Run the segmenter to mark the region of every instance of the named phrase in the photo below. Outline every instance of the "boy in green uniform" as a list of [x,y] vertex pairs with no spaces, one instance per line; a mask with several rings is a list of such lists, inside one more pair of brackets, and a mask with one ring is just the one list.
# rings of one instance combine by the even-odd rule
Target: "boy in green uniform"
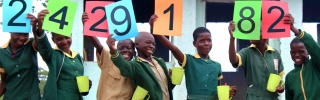
[[77,84],[76,77],[79,76],[83,76],[84,72],[83,63],[82,65],[82,60],[79,54],[69,49],[73,40],[69,37],[63,36],[58,34],[52,33],[52,38],[53,42],[57,45],[57,48],[53,49],[50,44],[46,35],[42,29],[43,19],[45,15],[49,13],[49,11],[47,10],[42,10],[38,15],[38,33],[37,31],[38,48],[39,52],[42,57],[42,58],[46,63],[48,65],[49,71],[47,82],[44,88],[44,92],[43,99],[46,100],[83,100],[82,95],[79,91]]
[[[90,36],[86,36],[88,37],[90,41],[96,49],[97,60],[99,68],[101,69],[101,73],[97,92],[97,100],[129,100],[132,96],[134,89],[133,83],[132,83],[131,79],[126,77],[122,76],[119,70],[113,63],[111,60],[111,55],[107,49],[103,47],[97,38],[98,37]],[[125,39],[127,40],[122,40],[118,42],[117,47],[122,56],[128,61],[132,60],[132,59],[135,54],[134,48],[135,48],[133,41],[130,39]],[[88,19],[89,19],[87,14],[85,11],[82,16],[82,19],[83,23]]]
[[[210,59],[209,55],[208,55],[211,50],[212,46],[211,38],[211,34],[209,30],[203,27],[198,27],[193,33],[193,37],[194,39],[193,44],[196,48],[197,49],[197,53],[193,55],[189,54],[184,54],[163,35],[155,35],[172,53],[178,61],[183,68],[185,69],[186,85],[188,94],[187,99],[192,99],[192,100],[196,99],[201,100],[214,100],[218,99],[217,94],[217,86],[220,85],[220,80],[223,78],[220,63],[217,62]],[[153,15],[150,19],[149,23],[151,26],[151,32],[152,30],[154,21],[157,19],[157,15]],[[234,97],[236,92],[236,88],[237,87],[233,86],[231,87],[230,96]]]
[[278,100],[278,93],[282,93],[285,89],[281,86],[277,86],[277,92],[270,92],[266,89],[267,87],[268,80],[269,76],[271,73],[280,75],[282,77],[284,73],[284,71],[283,64],[281,59],[280,54],[278,51],[267,45],[267,39],[262,39],[260,36],[260,40],[251,40],[251,45],[247,48],[241,49],[236,55],[234,40],[235,42],[235,38],[233,36],[233,31],[235,30],[234,23],[233,21],[230,21],[229,30],[230,37],[229,54],[229,59],[231,63],[235,68],[238,67],[242,67],[244,71],[248,88],[247,87],[247,91],[246,100]]
[[[285,80],[285,88],[286,100],[315,100],[319,99],[320,89],[320,48],[316,41],[313,39],[311,35],[298,29],[294,27],[293,22],[294,24],[294,19],[289,13],[285,19],[285,23],[291,24],[291,30],[297,37],[293,39],[291,43],[290,42],[290,46],[291,52],[290,50],[291,57],[294,62],[294,69],[287,74]],[[308,57],[310,54],[311,58]]]
[[[32,38],[29,39],[29,33],[11,33],[11,38],[9,42],[4,45],[0,48],[0,58],[1,56],[0,63],[1,82],[0,85],[0,93],[1,97],[4,93],[4,100],[40,100],[40,96],[39,83],[38,75],[37,52],[37,45],[36,41]],[[37,20],[33,15],[29,14],[26,17],[31,19],[31,24],[33,28],[35,28],[35,27]],[[33,34],[35,34],[35,30],[33,29]]]
[[112,54],[112,60],[115,65],[120,69],[121,75],[125,76],[126,77],[130,77],[135,83],[135,85],[139,86],[147,90],[150,96],[150,100],[171,100],[173,99],[172,95],[172,91],[174,87],[175,86],[171,83],[171,79],[170,77],[164,60],[160,58],[153,57],[152,55],[155,49],[155,42],[154,38],[150,33],[146,32],[139,32],[139,36],[135,38],[135,45],[138,52],[138,57],[133,61],[128,61],[124,59],[122,55],[119,54],[119,53],[114,46],[115,44],[115,39],[111,38],[111,36],[107,39],[107,43],[110,49],[110,54]]

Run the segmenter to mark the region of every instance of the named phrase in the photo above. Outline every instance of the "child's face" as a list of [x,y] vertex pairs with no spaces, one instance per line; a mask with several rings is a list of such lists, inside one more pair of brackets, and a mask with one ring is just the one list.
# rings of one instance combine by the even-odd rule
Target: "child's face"
[[144,34],[143,38],[140,39],[138,43],[135,43],[136,49],[137,47],[138,52],[142,54],[142,56],[147,57],[151,57],[153,53],[155,50],[155,42],[154,38],[151,34],[147,35]]
[[53,41],[57,46],[58,48],[64,51],[68,51],[70,48],[72,41],[73,40],[69,37],[68,37],[61,35],[53,33],[52,35]]
[[130,40],[122,40],[124,41],[119,41],[117,47],[118,51],[121,53],[124,58],[124,59],[128,61],[132,59],[134,53],[133,42]]
[[198,39],[197,37],[196,41],[193,42],[193,44],[196,48],[199,54],[208,55],[211,50],[212,47],[211,34],[207,32],[206,32],[199,34]]
[[26,41],[28,40],[29,34],[25,33],[11,33],[11,43],[17,47],[19,48],[19,47],[23,46]]
[[294,43],[290,46],[291,50],[290,52],[292,60],[294,61],[296,65],[302,65],[303,63],[307,58],[309,54],[308,53],[308,52],[305,47],[303,43],[299,42],[300,43]]

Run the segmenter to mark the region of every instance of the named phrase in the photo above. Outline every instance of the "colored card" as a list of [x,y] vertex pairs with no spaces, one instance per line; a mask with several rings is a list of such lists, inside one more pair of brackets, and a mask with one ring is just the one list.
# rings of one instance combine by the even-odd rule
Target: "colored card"
[[117,40],[122,40],[132,38],[138,36],[138,34],[135,16],[131,0],[122,0],[124,1],[119,1],[112,4],[110,4],[105,7],[107,16],[108,25],[110,34],[113,34],[113,36],[111,36]]
[[153,33],[154,34],[164,35],[175,36],[181,36],[182,30],[182,24],[183,12],[182,8],[183,0],[155,0],[155,13],[158,17],[154,24]]
[[77,3],[76,2],[64,1],[53,0],[49,0],[47,9],[49,10],[49,14],[48,14],[45,16],[42,28],[45,30],[47,30],[58,34],[70,37],[71,35],[73,24],[75,17],[76,10],[77,6]]
[[31,32],[30,18],[26,18],[26,17],[28,13],[32,13],[32,0],[3,0],[3,32],[14,32],[23,33],[27,33]]
[[283,20],[286,13],[287,15],[288,13],[288,4],[287,2],[271,1],[263,1],[262,4],[262,39],[273,38],[290,37],[290,25],[288,24],[284,24]]
[[233,19],[235,23],[235,30],[233,34],[234,37],[239,39],[252,40],[260,40],[260,36],[261,20],[261,1],[236,1],[235,3]]
[[105,6],[114,2],[109,1],[86,1],[85,13],[86,11],[87,13],[89,18],[84,24],[84,35],[90,36],[107,37],[110,35],[108,27],[107,19],[105,11]]

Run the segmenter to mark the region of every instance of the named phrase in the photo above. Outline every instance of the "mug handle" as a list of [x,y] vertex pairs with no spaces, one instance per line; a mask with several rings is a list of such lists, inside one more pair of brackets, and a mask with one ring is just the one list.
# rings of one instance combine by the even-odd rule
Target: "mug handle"
[[147,93],[148,98],[146,99],[149,100],[150,99],[150,95],[148,94]]

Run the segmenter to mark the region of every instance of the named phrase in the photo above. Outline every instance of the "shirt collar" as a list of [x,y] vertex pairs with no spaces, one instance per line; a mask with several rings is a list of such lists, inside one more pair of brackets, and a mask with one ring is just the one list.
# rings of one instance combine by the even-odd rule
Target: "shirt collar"
[[[9,45],[11,40],[10,38],[8,42],[7,42],[2,46],[0,47],[3,48],[7,48]],[[23,44],[25,45],[31,40],[29,39]]]
[[[197,53],[196,52],[193,56],[198,59],[200,59],[201,58],[199,54]],[[210,55],[208,60],[210,60],[214,62],[216,62],[214,60],[210,59]]]
[[78,53],[73,51],[74,50],[69,50],[71,51],[71,55],[68,53],[67,53],[60,49],[56,46],[54,48],[55,50],[59,50],[63,51],[66,56],[70,58],[75,58]]
[[[267,51],[275,51],[271,46],[267,45],[266,44],[267,48]],[[252,44],[248,47],[251,48],[256,48],[256,45]]]

